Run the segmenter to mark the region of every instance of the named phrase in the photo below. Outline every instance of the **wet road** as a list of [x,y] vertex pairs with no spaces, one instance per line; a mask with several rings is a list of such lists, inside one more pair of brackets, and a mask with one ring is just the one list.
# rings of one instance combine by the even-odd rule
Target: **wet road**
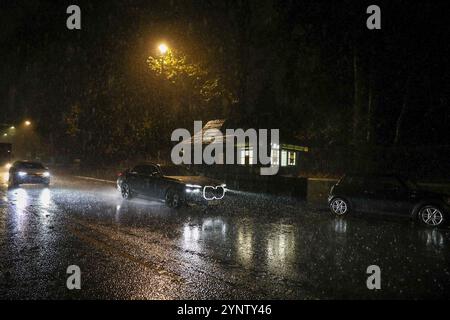
[[[450,296],[450,230],[430,230],[403,220],[353,216],[342,219],[335,218],[326,211],[310,208],[303,202],[273,197],[239,193],[229,197],[222,206],[205,209],[195,206],[178,210],[167,209],[162,203],[136,199],[128,202],[122,201],[113,184],[90,181],[68,176],[57,176],[50,188],[27,186],[8,191],[5,184],[0,185],[0,298],[51,299],[107,298],[113,299],[293,299],[342,298],[441,298]],[[381,269],[381,290],[368,290],[366,284],[368,265],[378,265]],[[81,290],[68,290],[66,285],[68,265],[78,265],[81,270]]]

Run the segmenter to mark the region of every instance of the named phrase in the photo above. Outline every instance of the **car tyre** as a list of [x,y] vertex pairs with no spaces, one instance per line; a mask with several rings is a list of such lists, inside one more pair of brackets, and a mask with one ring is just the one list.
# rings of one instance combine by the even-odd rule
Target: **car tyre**
[[350,211],[350,205],[348,201],[342,198],[336,197],[330,202],[329,206],[332,213],[338,216],[343,216],[349,213]]
[[438,227],[444,225],[446,222],[446,217],[444,212],[440,207],[435,205],[429,204],[430,205],[425,205],[421,207],[418,213],[418,217],[417,217],[421,224],[422,224],[428,227]]
[[182,203],[183,203],[181,194],[177,191],[173,189],[169,189],[166,193],[165,200],[166,205],[170,208],[174,208],[176,209],[181,207]]
[[132,197],[132,193],[130,188],[128,184],[123,182],[120,188],[121,194],[123,199],[130,200]]

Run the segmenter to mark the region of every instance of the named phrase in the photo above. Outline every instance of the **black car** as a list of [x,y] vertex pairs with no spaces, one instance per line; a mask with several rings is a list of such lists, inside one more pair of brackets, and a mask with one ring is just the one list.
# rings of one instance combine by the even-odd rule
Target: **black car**
[[43,184],[47,186],[50,184],[50,173],[47,167],[45,167],[42,163],[34,161],[27,161],[23,160],[21,161],[17,161],[13,163],[9,170],[9,174],[8,183],[9,187],[16,187],[22,184]]
[[371,213],[392,214],[402,215],[417,220],[426,225],[435,227],[443,225],[449,218],[450,206],[450,197],[445,195],[429,191],[421,190],[416,184],[409,180],[397,175],[369,175],[352,174],[343,176],[331,189],[328,198],[329,207],[334,214],[341,216],[347,214],[351,211],[355,211]]
[[193,202],[204,203],[209,200],[223,199],[226,191],[225,184],[213,179],[201,176],[190,170],[182,166],[170,165],[161,165],[150,163],[138,165],[119,174],[117,181],[117,186],[121,194],[124,199],[130,199],[136,196],[142,196],[165,201],[169,207],[177,208],[184,204]]

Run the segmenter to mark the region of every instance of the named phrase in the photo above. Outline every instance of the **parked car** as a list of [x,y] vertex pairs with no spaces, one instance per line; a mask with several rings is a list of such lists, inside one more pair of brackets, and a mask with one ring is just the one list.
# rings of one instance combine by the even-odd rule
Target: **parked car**
[[164,201],[169,207],[178,208],[184,204],[189,203],[206,203],[207,200],[221,199],[225,195],[226,189],[226,185],[220,181],[202,176],[182,166],[170,165],[160,165],[152,163],[139,164],[133,168],[120,173],[117,182],[117,187],[124,199],[130,199],[133,197],[143,196]]
[[395,214],[405,216],[419,221],[425,225],[435,227],[440,226],[447,222],[449,218],[450,206],[450,196],[420,189],[417,185],[410,180],[397,175],[371,175],[349,174],[341,178],[331,189],[329,193],[328,202],[332,213],[340,216],[345,215],[353,211],[384,214]]
[[50,174],[49,169],[39,162],[22,160],[23,161],[17,161],[13,163],[9,170],[9,174],[8,183],[9,187],[16,187],[22,184],[42,184],[48,186],[50,183]]

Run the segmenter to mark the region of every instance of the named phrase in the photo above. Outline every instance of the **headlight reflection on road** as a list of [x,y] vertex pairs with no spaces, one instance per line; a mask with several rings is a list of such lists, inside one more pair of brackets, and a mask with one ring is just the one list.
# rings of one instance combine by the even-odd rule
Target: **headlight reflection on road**
[[198,251],[200,248],[199,240],[200,236],[200,232],[199,227],[200,226],[194,225],[185,224],[183,230],[183,249],[191,251]]
[[273,271],[281,271],[286,272],[295,265],[295,254],[296,256],[295,247],[296,242],[295,239],[295,231],[294,226],[290,225],[283,224],[275,227],[273,232],[269,236],[267,246],[267,260],[269,268]]
[[19,188],[10,193],[9,194],[8,196],[10,200],[14,205],[15,206],[15,210],[13,212],[13,219],[15,223],[17,228],[19,231],[23,231],[23,229],[24,223],[27,217],[26,212],[25,212],[28,205],[29,198],[26,190],[22,188]]
[[120,215],[121,205],[119,204],[117,204],[116,207],[115,216],[114,216],[116,224],[118,221],[119,223]]
[[39,197],[39,204],[45,209],[50,207],[51,203],[51,193],[50,189],[46,188],[42,190]]
[[222,236],[226,236],[226,232],[227,228],[226,224],[222,219],[218,218],[214,219],[208,218],[203,221],[202,226],[202,231],[205,235],[205,237],[209,235],[215,234],[219,231],[221,235]]
[[253,230],[251,225],[251,227],[240,225],[237,232],[237,255],[241,263],[248,267],[251,264],[253,256]]
[[22,213],[27,206],[28,204],[28,194],[26,190],[22,188],[20,188],[14,191],[13,194],[13,199],[12,199],[16,206],[19,210]]

